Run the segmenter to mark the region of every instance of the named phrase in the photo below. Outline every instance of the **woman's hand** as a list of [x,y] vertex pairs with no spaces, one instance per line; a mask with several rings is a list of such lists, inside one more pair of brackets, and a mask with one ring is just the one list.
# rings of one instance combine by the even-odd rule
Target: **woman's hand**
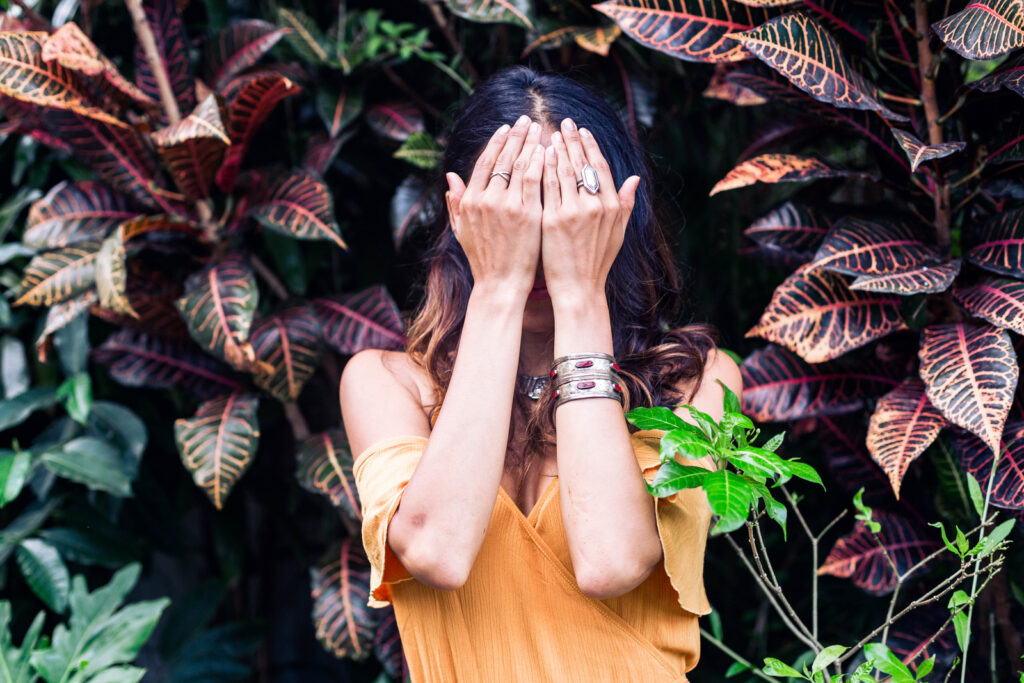
[[[595,296],[604,297],[605,284],[609,270],[623,242],[626,227],[633,208],[639,176],[630,176],[616,192],[609,166],[592,134],[585,129],[578,129],[570,118],[561,122],[561,131],[553,133],[544,158],[544,194],[542,218],[542,260],[546,286],[554,306],[561,300],[591,299]],[[600,191],[594,195],[576,185],[583,166],[588,163],[598,172]]]
[[[541,182],[543,171],[543,148],[540,144],[541,127],[524,114],[510,130],[506,124],[496,131],[478,159],[467,184],[455,173],[447,173],[449,188],[446,198],[452,228],[469,261],[475,284],[508,289],[523,297],[528,295],[534,282],[540,250],[541,232]],[[510,173],[510,180],[490,174],[503,171]]]

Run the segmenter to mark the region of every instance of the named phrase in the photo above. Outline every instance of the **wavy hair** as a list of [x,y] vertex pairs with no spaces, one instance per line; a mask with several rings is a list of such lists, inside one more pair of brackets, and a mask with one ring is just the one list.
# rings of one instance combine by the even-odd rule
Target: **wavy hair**
[[[564,75],[537,72],[523,65],[501,70],[479,86],[463,106],[449,132],[437,194],[444,196],[444,173],[455,172],[467,182],[477,157],[500,124],[513,123],[523,114],[557,129],[566,116],[593,132],[610,167],[617,187],[633,173],[641,178],[624,241],[608,275],[606,286],[615,356],[620,369],[626,411],[635,406],[674,406],[690,400],[698,390],[708,352],[718,339],[715,331],[707,325],[674,326],[682,304],[680,276],[667,239],[653,207],[648,156],[626,129],[618,115],[598,92]],[[431,414],[431,426],[437,416],[451,377],[473,280],[468,260],[450,228],[447,212],[441,203],[430,231],[423,296],[410,325],[406,350],[411,359],[429,373],[437,399]],[[549,385],[536,403],[516,391],[505,468],[513,472],[520,488],[530,465],[547,447],[554,445],[553,388]],[[685,385],[689,389],[684,395],[677,390]]]

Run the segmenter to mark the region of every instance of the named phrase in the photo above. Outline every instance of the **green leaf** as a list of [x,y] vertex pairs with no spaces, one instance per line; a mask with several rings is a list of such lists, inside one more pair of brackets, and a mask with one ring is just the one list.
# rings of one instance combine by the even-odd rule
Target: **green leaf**
[[35,411],[51,407],[57,401],[55,389],[48,387],[36,387],[21,393],[15,397],[0,401],[0,431],[8,429],[19,424]]
[[0,451],[0,507],[16,499],[21,491],[31,464],[31,454],[27,451],[5,451]]
[[648,492],[652,495],[659,498],[669,496],[683,489],[700,487],[707,476],[712,473],[707,468],[681,465],[673,460],[669,460],[661,465],[652,482],[647,487]]
[[817,654],[811,666],[813,672],[821,671],[825,669],[829,666],[848,649],[846,646],[838,645],[833,645],[825,648]]
[[741,414],[742,412],[740,401],[736,394],[720,379],[715,379],[719,383],[723,390],[723,402],[724,412]]
[[0,395],[4,398],[11,398],[29,389],[30,380],[27,361],[23,343],[16,336],[4,335],[0,340]]
[[136,462],[140,460],[147,444],[148,438],[146,426],[138,416],[127,408],[119,404],[106,401],[98,401],[93,404],[89,417],[88,426],[89,430],[96,435],[118,445]]
[[954,615],[952,619],[955,631],[956,638],[961,651],[965,652],[966,645],[969,632],[969,623],[967,611],[960,611]]
[[659,446],[660,459],[664,462],[673,459],[676,454],[681,454],[684,458],[697,459],[702,458],[714,452],[714,448],[698,430],[689,431],[681,429],[675,429],[663,434]]
[[788,518],[788,509],[786,505],[776,500],[765,485],[760,483],[750,482],[752,486],[760,498],[764,503],[766,511],[769,517],[778,523],[782,529],[785,541],[787,537],[787,530],[786,525]]
[[917,667],[916,676],[916,681],[922,681],[933,669],[936,660],[935,656],[922,661]]
[[58,400],[62,401],[66,410],[71,418],[80,424],[86,424],[93,402],[91,378],[87,373],[81,372],[66,379],[58,388],[56,394]]
[[770,451],[753,446],[733,451],[727,456],[730,462],[745,473],[788,480],[791,472],[789,461],[784,460]]
[[642,430],[672,430],[679,429],[684,430],[691,429],[700,433],[697,429],[685,421],[667,407],[663,406],[655,407],[641,407],[633,408],[625,414],[627,421]]
[[43,453],[40,459],[48,468],[60,477],[86,485],[89,489],[103,491],[121,497],[131,496],[131,483],[134,478],[136,470],[132,463],[126,462],[119,450],[106,441],[92,436],[82,436],[71,440],[56,448]]
[[708,439],[713,441],[717,438],[719,431],[717,424],[708,414],[691,405],[686,405],[685,407],[689,412],[691,416]]
[[776,452],[783,442],[785,436],[785,432],[781,432],[772,437],[761,446],[765,451]]
[[418,168],[433,169],[439,166],[442,156],[442,151],[431,134],[420,131],[411,133],[393,155],[396,158],[404,160]]
[[749,665],[739,662],[733,662],[725,672],[725,678],[730,678],[751,669]]
[[1015,519],[1010,519],[1003,522],[984,538],[972,549],[966,554],[973,555],[977,555],[980,557],[984,557],[993,552],[998,545],[1011,533],[1016,523]]
[[879,671],[892,676],[892,683],[914,683],[914,677],[908,668],[883,643],[870,643],[864,646],[865,658]]
[[981,488],[976,478],[969,472],[964,472],[967,480],[969,495],[975,510],[979,517],[982,517],[984,510],[984,497],[982,493]]
[[55,612],[63,613],[67,606],[70,581],[68,570],[56,549],[41,539],[25,539],[17,548],[16,559],[23,576],[34,593]]
[[765,673],[771,676],[786,677],[805,678],[799,672],[775,658],[767,657],[764,660],[764,665],[762,669]]
[[4,600],[0,604],[0,660],[4,668],[4,683],[13,682],[34,681],[35,677],[30,670],[30,656],[37,643],[45,621],[46,615],[45,611],[38,612],[24,636],[20,648],[15,647],[9,630],[11,618],[11,604]]
[[812,483],[816,483],[824,488],[821,478],[813,467],[805,463],[794,460],[787,460],[786,462],[791,474],[796,477]]
[[710,509],[720,517],[715,527],[715,533],[725,533],[739,528],[747,519],[754,496],[754,491],[750,484],[741,477],[727,470],[720,470],[706,474],[703,482],[703,488],[707,495]]
[[881,528],[880,523],[872,520],[873,509],[863,503],[862,498],[865,489],[862,486],[853,497],[853,503],[858,512],[855,516],[856,520],[863,521],[872,532],[877,533]]

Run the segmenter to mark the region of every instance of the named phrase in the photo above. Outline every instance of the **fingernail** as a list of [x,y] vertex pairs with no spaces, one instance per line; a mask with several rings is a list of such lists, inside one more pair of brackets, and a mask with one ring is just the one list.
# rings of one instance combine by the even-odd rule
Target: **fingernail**
[[574,130],[576,128],[575,124],[572,120],[571,118],[567,118],[563,120],[563,124],[566,128],[570,130]]
[[528,134],[533,135],[539,133],[540,129],[540,125],[536,122],[531,122],[529,129]]
[[504,124],[498,128],[497,133],[502,134],[507,132],[510,128],[509,124]]
[[589,130],[585,128],[580,128],[579,131],[581,135],[581,136],[590,138],[591,134]]
[[551,136],[552,143],[553,142],[557,143],[561,142],[562,138],[560,132],[555,131]]
[[528,116],[524,114],[517,120],[516,125],[523,125],[530,120],[529,116]]

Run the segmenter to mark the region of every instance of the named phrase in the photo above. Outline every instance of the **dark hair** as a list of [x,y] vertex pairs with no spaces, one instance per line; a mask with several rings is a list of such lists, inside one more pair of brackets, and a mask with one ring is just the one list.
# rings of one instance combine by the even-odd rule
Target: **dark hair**
[[[463,106],[449,133],[442,172],[455,172],[467,183],[476,159],[499,125],[512,123],[523,114],[557,128],[566,116],[593,132],[610,167],[617,188],[632,174],[640,176],[634,207],[621,248],[609,272],[606,289],[612,329],[615,356],[621,369],[626,410],[634,406],[675,405],[690,400],[700,384],[707,353],[717,340],[714,331],[705,325],[674,326],[682,303],[679,273],[662,227],[653,209],[648,156],[600,93],[564,75],[537,72],[522,65],[502,70],[480,85]],[[467,258],[448,224],[447,211],[439,207],[425,258],[427,267],[425,295],[410,325],[407,348],[410,357],[430,373],[438,399],[431,422],[435,419],[449,382],[473,280]],[[532,454],[542,452],[544,444],[554,444],[553,397],[550,385],[536,404],[517,394],[510,432],[508,464],[518,471],[520,486]],[[520,453],[515,440],[522,437],[522,419],[526,419],[525,444]],[[438,179],[442,197],[445,189],[443,174]],[[688,385],[687,395],[680,395],[675,389]]]

